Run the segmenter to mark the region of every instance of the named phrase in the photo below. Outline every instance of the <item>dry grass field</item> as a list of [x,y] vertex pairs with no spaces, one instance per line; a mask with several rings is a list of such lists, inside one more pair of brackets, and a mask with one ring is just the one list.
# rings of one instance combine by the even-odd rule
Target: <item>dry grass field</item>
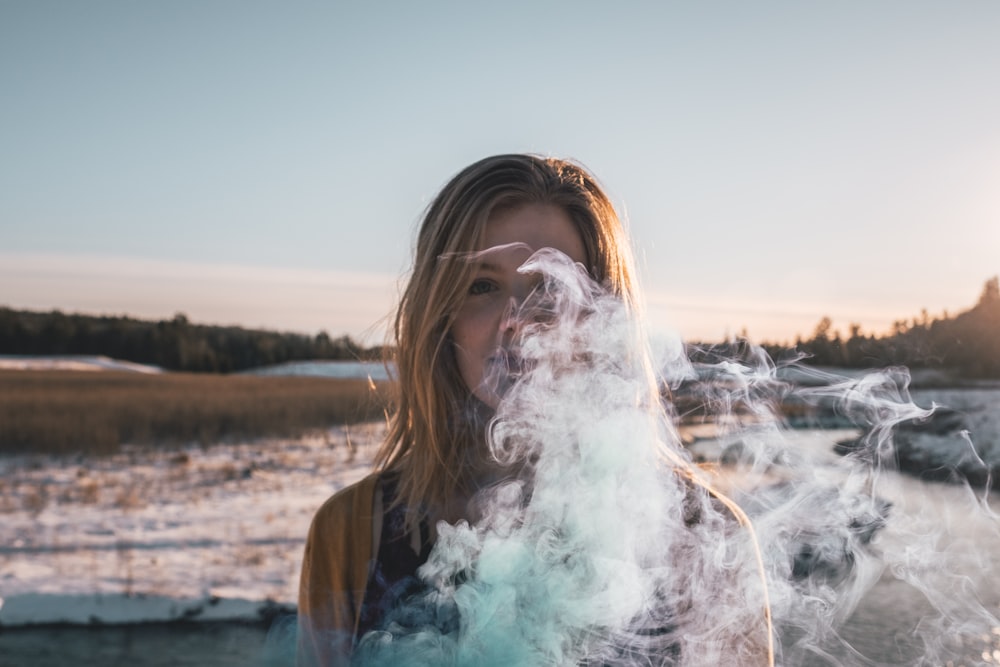
[[0,454],[29,453],[67,455],[116,453],[122,444],[169,446],[199,443],[206,446],[217,442],[265,437],[296,437],[337,425],[378,420],[388,405],[388,388],[363,381],[307,377],[271,377],[174,373],[151,375],[132,373],[52,371],[0,371]]

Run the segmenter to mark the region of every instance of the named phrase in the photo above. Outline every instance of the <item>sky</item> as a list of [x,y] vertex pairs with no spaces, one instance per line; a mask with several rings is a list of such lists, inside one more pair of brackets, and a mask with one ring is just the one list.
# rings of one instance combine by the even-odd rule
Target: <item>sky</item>
[[899,319],[972,307],[986,281],[1000,269],[1000,2],[774,2],[260,2],[252,0],[94,1],[2,0],[0,15],[0,306],[162,318],[183,311],[192,321],[339,335],[380,343],[406,275],[420,214],[448,179],[467,164],[491,154],[523,151],[576,159],[602,182],[630,229],[652,329],[716,341],[744,331],[754,340],[791,341],[828,315],[843,332],[851,321],[872,332],[885,332]]

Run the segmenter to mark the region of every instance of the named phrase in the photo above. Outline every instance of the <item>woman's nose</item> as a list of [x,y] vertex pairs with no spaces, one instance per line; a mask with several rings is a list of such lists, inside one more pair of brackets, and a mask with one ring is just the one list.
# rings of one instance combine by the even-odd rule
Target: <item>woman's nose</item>
[[522,322],[522,307],[523,299],[520,299],[516,296],[510,296],[508,300],[501,316],[499,331],[505,338],[511,336],[516,335],[520,330]]
[[500,332],[506,338],[515,337],[520,334],[525,325],[543,323],[552,319],[545,306],[545,302],[538,290],[539,286],[537,282],[533,281],[516,290],[509,296],[500,321]]

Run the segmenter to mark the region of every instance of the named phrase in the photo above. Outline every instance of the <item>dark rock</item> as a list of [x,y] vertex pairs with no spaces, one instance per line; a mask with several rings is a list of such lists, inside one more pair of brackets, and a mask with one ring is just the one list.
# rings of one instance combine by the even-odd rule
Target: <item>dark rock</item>
[[816,489],[785,482],[758,490],[738,501],[752,518],[762,518],[773,513],[782,513],[784,524],[794,527],[794,532],[778,542],[789,557],[791,579],[796,582],[819,581],[834,585],[844,580],[853,570],[859,550],[866,548],[888,520],[892,504],[885,499],[847,492],[835,486]]
[[928,433],[936,435],[945,435],[968,429],[966,417],[963,413],[948,408],[938,407],[925,418],[902,421],[897,427],[899,433]]
[[887,465],[924,480],[968,484],[981,488],[991,488],[994,480],[1000,472],[1000,464],[983,461],[968,439],[968,414],[948,408],[937,408],[925,418],[902,421],[896,426],[889,441],[882,445],[873,440],[874,434],[870,432],[857,439],[835,442],[834,452],[843,456],[851,456],[869,465]]

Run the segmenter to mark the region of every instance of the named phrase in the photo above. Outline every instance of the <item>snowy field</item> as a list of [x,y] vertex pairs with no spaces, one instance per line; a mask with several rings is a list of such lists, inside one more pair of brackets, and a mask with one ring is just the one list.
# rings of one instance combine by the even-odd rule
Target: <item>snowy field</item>
[[0,459],[0,623],[5,627],[44,623],[126,623],[179,620],[251,620],[294,605],[304,540],[312,514],[328,495],[362,477],[369,469],[373,446],[383,437],[381,424],[336,428],[325,437],[292,441],[272,441],[161,452],[131,449],[113,458],[64,461],[23,457]]
[[[0,460],[0,592],[2,596],[0,658],[2,664],[62,664],[71,655],[84,664],[201,665],[260,664],[267,650],[262,621],[293,611],[304,539],[313,512],[328,495],[367,474],[374,449],[385,431],[382,424],[333,429],[326,438],[251,443],[161,452],[130,450],[113,459],[64,462],[25,457]],[[911,589],[890,577],[865,598],[841,633],[861,652],[890,664],[912,664],[905,637],[919,623],[927,603]],[[890,475],[882,489],[899,510],[964,528],[951,536],[957,549],[1000,550],[1000,530],[984,516],[972,523],[951,517],[965,501],[962,487],[946,484],[928,484],[904,475]],[[836,465],[832,443],[853,433],[849,430],[793,432],[796,441],[820,467]],[[1000,664],[1000,630],[969,652],[980,659],[961,664]],[[697,452],[720,448],[710,424],[685,432]],[[166,626],[140,624],[179,621],[250,621],[254,626],[204,623]],[[981,591],[989,608],[1000,604],[1000,592],[993,584]],[[138,646],[162,646],[161,661]],[[52,646],[52,660],[38,662],[46,646]],[[32,662],[18,662],[18,653],[32,657]]]
[[[128,448],[115,458],[56,459],[24,456],[0,458],[0,626],[4,631],[0,647],[0,664],[28,664],[3,659],[20,642],[30,643],[32,652],[48,642],[87,641],[86,628],[102,625],[99,643],[107,649],[117,628],[128,625],[177,648],[180,642],[203,641],[206,647],[234,644],[219,653],[240,656],[262,651],[263,633],[244,635],[247,625],[219,631],[216,624],[197,625],[205,631],[142,631],[139,623],[185,621],[239,621],[257,623],[294,610],[304,538],[313,512],[333,492],[365,476],[385,425],[366,424],[333,429],[322,437],[284,441],[273,440],[162,451]],[[906,650],[907,632],[921,622],[921,599],[912,590],[888,578],[862,601],[842,632],[846,640],[883,664],[912,664]],[[889,475],[882,490],[898,510],[962,529],[951,534],[954,550],[980,552],[986,558],[1000,550],[1000,535],[994,515],[971,521],[961,518],[969,496],[960,486],[922,482],[906,475]],[[924,390],[914,392],[919,404],[947,404],[964,413],[966,426],[991,464],[1000,458],[1000,390]],[[836,465],[833,443],[857,435],[856,430],[796,431],[788,434],[818,466]],[[938,461],[965,441],[951,433],[911,435],[910,442]],[[722,449],[709,424],[685,432],[693,450],[710,458]],[[1000,664],[1000,630],[977,645],[968,664]],[[987,580],[977,589],[989,609],[1000,610],[1000,589]],[[69,624],[78,630],[47,630],[54,624]],[[131,630],[120,639],[123,645],[137,641]],[[994,513],[1000,511],[995,495],[987,504]],[[204,661],[183,664],[242,664]],[[126,661],[101,664],[133,664],[134,653]],[[141,664],[182,664],[171,660]]]

